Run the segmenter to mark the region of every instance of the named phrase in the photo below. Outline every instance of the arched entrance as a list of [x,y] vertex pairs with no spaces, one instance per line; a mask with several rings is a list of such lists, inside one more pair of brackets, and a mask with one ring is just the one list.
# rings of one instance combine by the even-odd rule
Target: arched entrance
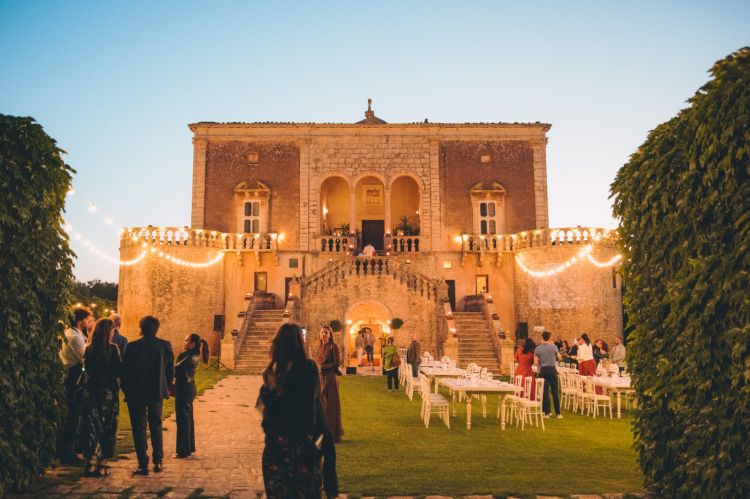
[[331,235],[337,233],[344,235],[354,232],[355,227],[349,227],[350,223],[351,207],[351,189],[347,180],[339,176],[333,176],[324,180],[320,189],[320,226],[322,235]]
[[361,232],[361,248],[371,244],[376,250],[384,250],[386,203],[387,198],[383,181],[375,175],[366,175],[358,180],[355,187],[355,218]]
[[390,215],[392,235],[412,236],[416,236],[420,234],[420,206],[421,194],[419,186],[412,176],[403,175],[398,177],[392,182],[390,190]]
[[373,299],[365,299],[352,304],[346,312],[345,344],[346,366],[353,367],[357,365],[357,359],[355,342],[360,330],[366,327],[372,331],[375,337],[374,354],[375,366],[382,366],[380,352],[385,339],[392,333],[389,324],[392,317],[390,310],[381,302]]

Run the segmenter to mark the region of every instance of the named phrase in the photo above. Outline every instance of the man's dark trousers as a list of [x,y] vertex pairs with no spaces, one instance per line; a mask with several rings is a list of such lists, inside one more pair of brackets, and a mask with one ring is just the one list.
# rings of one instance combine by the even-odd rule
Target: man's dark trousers
[[83,368],[79,365],[74,365],[68,369],[64,384],[68,411],[64,424],[62,439],[59,452],[60,456],[63,461],[71,461],[74,457],[79,445],[81,412],[81,402],[77,397],[77,383]]
[[557,371],[555,366],[544,366],[546,367],[541,367],[539,376],[545,380],[544,386],[542,408],[544,414],[550,414],[550,405],[549,390],[551,390],[555,409],[557,415],[561,415],[560,407],[559,388]]
[[147,469],[149,461],[147,453],[148,448],[147,443],[146,426],[147,422],[150,431],[153,461],[156,465],[163,462],[162,410],[163,400],[155,402],[146,403],[135,401],[128,402],[128,407],[131,423],[133,438],[138,461],[139,467],[143,469]]

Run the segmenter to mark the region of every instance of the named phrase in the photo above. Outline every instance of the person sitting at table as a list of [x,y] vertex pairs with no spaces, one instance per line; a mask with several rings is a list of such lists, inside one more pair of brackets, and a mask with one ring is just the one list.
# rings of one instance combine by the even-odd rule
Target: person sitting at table
[[608,350],[606,344],[601,339],[597,339],[592,349],[593,356],[597,366],[599,365],[602,359],[608,358]]
[[567,351],[567,360],[571,366],[577,368],[578,366],[577,354],[578,348],[578,340],[577,338],[572,341],[572,346],[569,347]]
[[516,350],[515,355],[517,366],[514,376],[522,375],[525,382],[525,377],[532,377],[530,398],[533,399],[535,390],[535,375],[532,366],[534,363],[534,351],[536,347],[535,343],[531,338],[527,338],[520,349]]
[[577,357],[579,373],[584,376],[593,376],[596,371],[596,363],[594,359],[590,338],[586,333],[583,333],[578,341]]

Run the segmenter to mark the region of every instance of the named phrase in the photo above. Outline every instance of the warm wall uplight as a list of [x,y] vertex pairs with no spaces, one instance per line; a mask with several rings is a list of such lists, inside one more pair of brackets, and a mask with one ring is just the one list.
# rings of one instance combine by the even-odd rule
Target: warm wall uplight
[[449,260],[445,260],[444,262],[443,260],[442,268],[445,269],[452,269],[452,262]]
[[346,321],[347,325],[352,325],[353,321],[350,319],[349,319]]
[[460,235],[456,235],[458,236],[455,236],[454,241],[459,244],[463,243],[462,242],[462,237]]
[[278,241],[283,241],[285,238],[285,233],[279,233],[278,236]]

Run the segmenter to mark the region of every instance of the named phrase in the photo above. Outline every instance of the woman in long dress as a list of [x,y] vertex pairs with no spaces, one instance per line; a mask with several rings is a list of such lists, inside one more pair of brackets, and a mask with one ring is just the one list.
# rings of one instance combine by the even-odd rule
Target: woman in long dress
[[335,443],[341,442],[343,431],[341,420],[341,410],[337,375],[339,374],[340,358],[340,353],[337,345],[334,343],[331,329],[327,326],[323,326],[320,331],[320,345],[318,351],[317,361],[320,371],[320,396],[328,426],[333,434]]
[[102,477],[108,474],[107,463],[114,453],[117,429],[117,419],[119,411],[119,379],[122,367],[119,350],[116,345],[110,343],[114,324],[110,319],[99,319],[95,324],[91,340],[84,353],[84,363],[85,383],[84,387],[82,440],[86,463],[85,476],[94,477]]
[[535,342],[531,338],[527,338],[521,348],[516,350],[515,355],[515,359],[517,363],[517,367],[514,376],[522,375],[525,382],[525,377],[532,377],[531,392],[529,398],[533,400],[535,392],[535,381],[536,377],[532,367],[534,363],[534,350],[536,346]]
[[[333,439],[322,412],[318,367],[307,356],[301,327],[293,323],[286,323],[280,327],[272,343],[271,361],[263,373],[263,382],[256,406],[263,414],[262,426],[265,433],[265,445],[262,458],[262,467],[266,496],[270,499],[276,499],[321,497],[321,485],[329,497],[334,497],[339,493],[336,472],[336,457]],[[321,468],[321,454],[323,461]]]
[[201,359],[205,365],[208,361],[208,345],[206,341],[201,339],[198,334],[192,333],[184,339],[184,351],[177,357],[175,367],[175,384],[174,389],[176,422],[177,426],[175,458],[188,458],[195,450],[195,440],[193,410],[193,402],[196,396],[195,373]]

